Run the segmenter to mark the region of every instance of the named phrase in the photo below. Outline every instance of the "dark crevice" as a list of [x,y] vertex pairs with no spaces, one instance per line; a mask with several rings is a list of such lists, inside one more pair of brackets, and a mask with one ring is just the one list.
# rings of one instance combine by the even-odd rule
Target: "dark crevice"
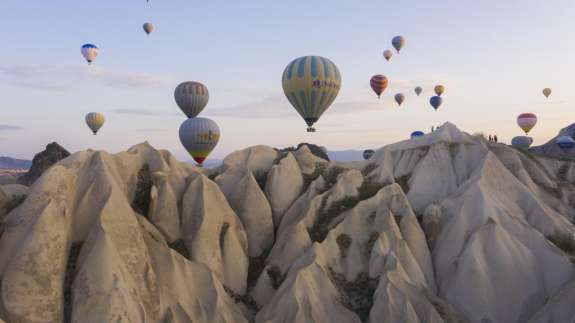
[[77,270],[77,262],[81,249],[83,242],[72,244],[69,253],[66,266],[66,271],[64,281],[63,291],[64,297],[64,322],[67,323],[71,322],[72,316],[72,306],[73,300],[72,289],[74,280],[76,276]]
[[285,280],[286,278],[286,274],[282,274],[281,270],[276,266],[270,266],[267,270],[268,277],[270,278],[272,285],[273,288],[277,290],[282,284]]
[[229,223],[225,222],[224,222],[221,229],[220,228],[219,242],[220,250],[223,252],[224,245],[225,239],[226,234],[230,226]]
[[151,190],[153,185],[152,181],[151,176],[149,165],[144,164],[138,173],[137,178],[136,190],[135,191],[134,198],[131,205],[134,211],[142,215],[148,219],[149,210],[151,201]]
[[340,302],[347,308],[356,313],[362,322],[369,322],[369,315],[374,301],[373,297],[379,282],[379,277],[375,278],[370,278],[368,274],[364,272],[359,274],[355,281],[347,281],[344,275],[337,273],[331,268],[329,268],[329,276],[331,280],[337,288],[340,294]]
[[266,264],[267,264],[266,260],[269,255],[271,251],[271,247],[262,252],[259,256],[255,257],[250,257],[249,265],[248,269],[247,288],[248,292],[254,287],[258,279],[265,268]]
[[181,239],[181,238],[169,244],[170,248],[178,253],[185,258],[189,260],[190,260],[190,255],[185,243],[184,239]]

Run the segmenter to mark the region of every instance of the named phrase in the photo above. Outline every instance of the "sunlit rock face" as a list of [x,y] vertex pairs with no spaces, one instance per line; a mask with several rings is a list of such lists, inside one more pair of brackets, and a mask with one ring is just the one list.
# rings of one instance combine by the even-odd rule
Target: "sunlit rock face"
[[30,188],[13,184],[0,186],[0,289],[0,318],[6,322],[485,322],[569,322],[575,320],[575,268],[572,263],[575,256],[575,165],[572,161],[547,157],[472,137],[448,122],[433,133],[380,148],[367,162],[345,164],[330,162],[314,154],[306,144],[283,152],[264,146],[255,146],[231,153],[217,169],[207,170],[178,162],[168,151],[157,150],[145,142],[115,155],[100,151],[79,151],[53,165]]

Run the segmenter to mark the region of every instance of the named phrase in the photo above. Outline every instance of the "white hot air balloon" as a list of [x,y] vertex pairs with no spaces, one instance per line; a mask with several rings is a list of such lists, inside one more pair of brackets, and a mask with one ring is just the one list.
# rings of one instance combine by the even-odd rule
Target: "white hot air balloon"
[[105,122],[105,118],[103,114],[98,112],[91,112],[86,115],[85,119],[86,123],[88,126],[92,131],[95,136],[101,127],[102,127]]

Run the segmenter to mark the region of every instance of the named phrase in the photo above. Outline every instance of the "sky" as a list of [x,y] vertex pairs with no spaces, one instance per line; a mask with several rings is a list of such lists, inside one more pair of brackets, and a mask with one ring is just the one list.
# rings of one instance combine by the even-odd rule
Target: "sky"
[[[101,149],[117,153],[145,140],[157,148],[168,149],[180,160],[190,159],[178,140],[178,127],[186,119],[173,100],[173,89],[182,81],[200,81],[210,89],[210,102],[200,116],[212,118],[221,128],[221,140],[211,156],[219,159],[235,150],[258,144],[284,147],[308,141],[335,150],[376,148],[405,139],[415,130],[429,131],[431,126],[450,121],[466,132],[496,134],[505,143],[523,132],[514,123],[518,114],[531,111],[539,116],[539,123],[531,132],[536,144],[544,143],[575,120],[575,40],[575,1],[493,0],[471,1],[452,0],[372,1],[331,0],[327,1],[292,0],[288,1],[250,0],[239,1],[151,0],[111,0],[89,1],[65,0],[5,0],[0,11],[0,128],[0,154],[18,158],[31,158],[49,142],[56,141],[69,150]],[[286,99],[281,86],[281,74],[290,61],[303,55],[319,55],[329,58],[340,68],[343,84],[337,99],[316,125],[317,133],[307,133],[305,124]],[[97,136],[93,136],[83,121],[85,114],[94,111],[104,112],[108,120]],[[371,90],[368,82],[373,74],[385,74],[391,84],[379,101]],[[407,40],[405,48],[388,63],[382,58],[382,51],[391,48],[391,37],[402,34]],[[79,53],[83,43],[95,43],[101,51],[94,65],[88,66]],[[445,84],[444,104],[436,113],[428,103],[435,84]],[[142,30],[142,23],[151,21],[157,29],[148,37]],[[393,102],[396,92],[404,92],[407,98],[400,108]],[[541,92],[545,86],[554,89],[549,100]],[[412,91],[417,84],[425,89],[419,98]]]

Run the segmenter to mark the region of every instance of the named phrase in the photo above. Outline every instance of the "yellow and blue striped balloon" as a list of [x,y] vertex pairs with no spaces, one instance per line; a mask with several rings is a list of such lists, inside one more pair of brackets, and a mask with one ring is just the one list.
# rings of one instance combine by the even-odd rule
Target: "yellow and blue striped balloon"
[[326,58],[318,56],[306,56],[293,60],[286,68],[282,77],[282,87],[287,98],[295,109],[302,117],[308,126],[307,132],[312,132],[316,130],[312,126],[330,106],[337,96],[341,86],[341,76],[337,67],[333,62]]
[[197,117],[195,118],[191,118],[182,123],[179,130],[179,136],[182,144],[188,152],[198,164],[200,166],[218,143],[220,136],[220,130],[217,124],[210,119],[206,118]]
[[105,122],[105,118],[103,114],[98,112],[91,112],[86,115],[85,118],[86,123],[88,126],[92,131],[94,135],[96,135],[99,129],[102,127]]

